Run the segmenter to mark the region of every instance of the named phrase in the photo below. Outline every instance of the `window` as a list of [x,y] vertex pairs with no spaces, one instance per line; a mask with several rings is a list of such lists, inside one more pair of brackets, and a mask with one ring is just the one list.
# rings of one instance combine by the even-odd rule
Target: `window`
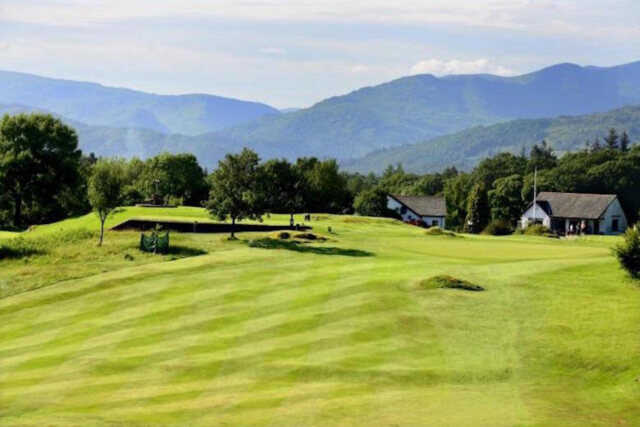
[[619,228],[619,220],[617,219],[612,219],[612,227],[611,225],[612,231],[617,232]]
[[433,220],[431,225],[435,227],[438,226],[439,226],[439,221],[437,220]]
[[400,211],[400,213],[404,215],[405,214],[407,213],[407,207],[405,206],[401,206]]

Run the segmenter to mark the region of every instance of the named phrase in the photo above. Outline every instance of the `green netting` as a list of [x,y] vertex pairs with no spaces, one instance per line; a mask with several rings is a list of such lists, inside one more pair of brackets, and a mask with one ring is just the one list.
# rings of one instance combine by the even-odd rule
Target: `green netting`
[[158,232],[154,231],[150,235],[146,235],[143,233],[141,233],[140,245],[140,249],[145,252],[160,253],[167,253],[169,248],[169,230],[162,234]]

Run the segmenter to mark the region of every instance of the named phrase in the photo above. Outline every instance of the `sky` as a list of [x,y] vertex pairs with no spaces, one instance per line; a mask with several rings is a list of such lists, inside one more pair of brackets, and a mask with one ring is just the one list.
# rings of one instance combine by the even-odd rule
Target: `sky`
[[479,73],[506,75],[521,74],[562,62],[602,66],[618,65],[640,59],[640,0],[298,0],[292,1],[260,0],[0,0],[0,69],[26,72],[53,77],[98,82],[106,85],[132,88],[161,94],[206,93],[267,103],[278,108],[305,107],[328,97],[413,74],[429,73],[437,75]]

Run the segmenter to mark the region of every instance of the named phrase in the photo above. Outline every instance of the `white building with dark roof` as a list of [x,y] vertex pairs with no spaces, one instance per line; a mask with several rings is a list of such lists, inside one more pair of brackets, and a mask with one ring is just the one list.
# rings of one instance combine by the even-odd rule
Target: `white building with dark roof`
[[411,196],[393,195],[389,194],[387,198],[387,208],[398,213],[404,222],[421,220],[428,226],[434,226],[445,227],[445,219],[447,212],[445,198],[437,196]]
[[617,234],[623,232],[628,226],[627,218],[616,195],[606,194],[590,194],[572,193],[542,192],[537,196],[535,206],[531,202],[521,217],[521,225],[524,229],[533,222],[542,224],[558,234],[562,235],[571,234]]

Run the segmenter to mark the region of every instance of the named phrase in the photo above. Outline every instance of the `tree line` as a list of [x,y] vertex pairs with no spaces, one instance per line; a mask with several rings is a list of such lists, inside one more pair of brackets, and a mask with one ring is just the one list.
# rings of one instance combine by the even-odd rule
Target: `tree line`
[[[376,216],[392,216],[386,207],[386,194],[391,193],[410,195],[444,195],[448,210],[447,227],[479,233],[493,220],[514,224],[533,195],[533,173],[538,170],[538,188],[547,191],[610,193],[618,194],[631,222],[637,220],[640,201],[640,146],[632,146],[626,133],[611,129],[602,142],[595,140],[586,144],[584,150],[558,156],[546,142],[536,145],[527,153],[523,150],[519,155],[501,153],[484,160],[468,173],[448,168],[439,173],[415,174],[405,172],[401,165],[390,166],[380,175],[341,172],[336,161],[307,157],[291,162],[285,159],[262,160],[253,151],[246,149],[239,153],[227,155],[212,173],[201,167],[194,155],[163,153],[145,160],[133,159],[96,158],[93,154],[84,155],[78,148],[77,134],[73,129],[50,115],[36,114],[4,116],[0,122],[0,228],[22,229],[32,224],[51,222],[96,210],[103,224],[107,216],[116,206],[148,201],[182,205],[205,206],[213,217],[231,220],[232,225],[245,218],[259,218],[266,213],[287,213],[293,219],[293,213],[308,212],[353,213]],[[160,194],[162,200],[151,200]]]

